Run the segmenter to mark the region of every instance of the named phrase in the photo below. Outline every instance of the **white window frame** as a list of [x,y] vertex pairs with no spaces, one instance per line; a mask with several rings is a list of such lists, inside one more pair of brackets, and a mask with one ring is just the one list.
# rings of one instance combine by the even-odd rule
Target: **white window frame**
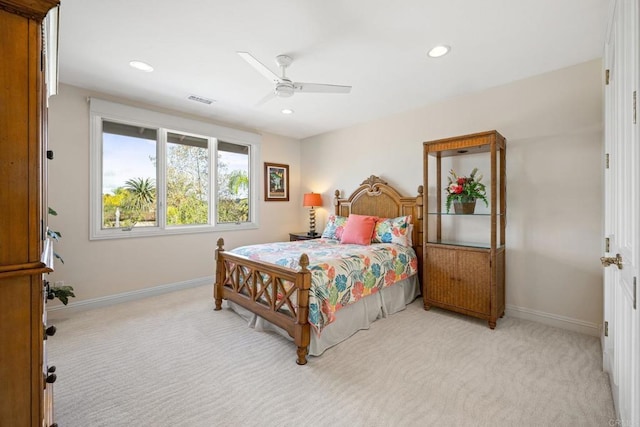
[[[259,227],[258,216],[260,185],[260,163],[261,136],[257,134],[153,111],[94,98],[90,98],[90,240],[95,240],[164,235],[228,231],[254,229]],[[209,141],[210,170],[209,225],[187,225],[179,226],[166,224],[166,207],[158,204],[157,208],[156,227],[135,227],[126,230],[121,228],[106,229],[102,228],[102,152],[102,120],[111,121],[157,129],[160,136],[157,151],[157,166],[158,174],[156,186],[158,192],[165,192],[166,165],[164,140],[167,132],[179,133],[207,137]],[[249,222],[216,224],[217,178],[218,168],[217,147],[218,140],[250,147],[249,183],[250,187],[249,206]]]

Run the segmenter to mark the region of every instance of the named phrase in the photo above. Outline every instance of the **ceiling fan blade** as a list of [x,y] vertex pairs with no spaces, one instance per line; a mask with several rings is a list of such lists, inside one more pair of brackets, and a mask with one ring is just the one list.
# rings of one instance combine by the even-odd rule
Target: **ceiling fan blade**
[[271,81],[277,83],[282,79],[278,75],[273,72],[263,64],[257,60],[257,59],[247,52],[242,52],[238,51],[237,54],[253,67],[264,76]]
[[262,105],[271,100],[277,96],[275,92],[273,90],[266,95],[259,101],[254,105],[257,107],[262,106]]
[[349,93],[351,90],[351,86],[346,86],[326,84],[295,82],[294,84],[294,88],[296,92],[318,93]]

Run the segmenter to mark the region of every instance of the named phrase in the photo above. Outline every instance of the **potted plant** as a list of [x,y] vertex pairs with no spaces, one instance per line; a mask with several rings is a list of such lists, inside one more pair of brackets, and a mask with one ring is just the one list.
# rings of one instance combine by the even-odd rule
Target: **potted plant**
[[481,182],[483,175],[476,176],[478,169],[474,168],[468,177],[464,176],[458,176],[453,169],[450,170],[448,178],[448,185],[445,190],[447,194],[446,209],[448,214],[453,203],[455,213],[459,213],[470,214],[474,213],[476,200],[481,199],[488,207],[488,202],[486,198],[486,186]]
[[[47,280],[47,287],[48,293],[47,298],[50,299],[58,298],[66,306],[70,297],[75,297],[74,290],[72,286],[67,285],[55,286],[57,285],[51,286]],[[57,241],[62,237],[60,232],[47,228],[47,236],[54,240]],[[57,212],[53,209],[49,207],[48,210],[49,215],[57,216]],[[54,251],[53,254],[58,259],[64,264],[64,260],[59,254]]]

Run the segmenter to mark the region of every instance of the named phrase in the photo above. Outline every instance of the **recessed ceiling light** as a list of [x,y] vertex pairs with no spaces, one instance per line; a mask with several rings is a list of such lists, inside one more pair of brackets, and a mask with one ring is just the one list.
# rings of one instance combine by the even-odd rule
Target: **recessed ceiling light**
[[135,61],[130,61],[129,64],[132,68],[143,71],[147,72],[151,72],[155,69],[152,66],[147,63],[141,61],[133,60]]
[[445,55],[449,52],[451,48],[449,46],[443,45],[438,45],[440,46],[436,46],[433,48],[428,52],[428,56],[435,58],[440,57]]
[[294,113],[294,110],[287,108],[281,110],[282,114],[289,115]]

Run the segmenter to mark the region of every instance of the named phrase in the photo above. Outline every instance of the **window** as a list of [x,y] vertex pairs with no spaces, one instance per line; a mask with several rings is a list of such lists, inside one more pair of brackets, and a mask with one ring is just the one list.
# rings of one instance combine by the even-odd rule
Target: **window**
[[166,214],[168,226],[208,224],[209,212],[209,141],[205,138],[174,133],[167,133],[166,156]]
[[253,172],[259,163],[259,135],[180,118],[92,98],[91,103],[91,182],[91,238],[96,239],[253,228],[257,227],[257,183],[251,178],[260,176]]
[[155,187],[157,172],[155,161],[157,150],[158,130],[135,126],[103,120],[102,125],[102,229],[115,228],[130,229],[134,227],[157,226],[156,210],[156,194]]
[[248,220],[250,208],[248,202],[249,180],[248,168],[249,152],[248,147],[224,142],[219,142],[218,147],[217,205],[217,215],[216,222],[220,224],[225,223],[241,223]]

